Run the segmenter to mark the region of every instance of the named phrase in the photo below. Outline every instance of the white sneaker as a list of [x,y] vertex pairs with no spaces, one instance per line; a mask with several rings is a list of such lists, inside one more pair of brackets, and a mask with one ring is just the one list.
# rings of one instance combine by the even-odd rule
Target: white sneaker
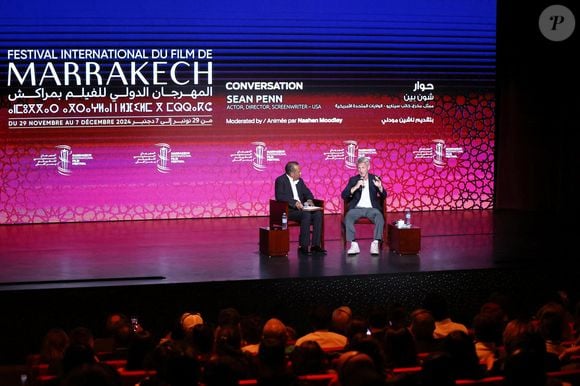
[[347,252],[348,255],[352,255],[360,253],[360,249],[358,244],[356,241],[352,241],[349,249]]
[[370,249],[370,253],[373,255],[378,255],[379,253],[379,242],[378,240],[374,240],[371,244]]

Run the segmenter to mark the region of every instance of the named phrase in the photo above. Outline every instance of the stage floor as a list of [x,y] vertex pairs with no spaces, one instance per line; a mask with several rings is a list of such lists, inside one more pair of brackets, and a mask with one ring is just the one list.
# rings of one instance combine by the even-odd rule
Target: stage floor
[[[545,234],[538,216],[530,213],[479,210],[473,211],[419,212],[413,214],[413,224],[421,228],[421,252],[417,255],[398,255],[385,246],[379,256],[371,256],[369,250],[372,226],[357,225],[362,252],[355,256],[347,256],[340,237],[340,215],[325,215],[325,228],[327,256],[299,256],[297,252],[298,228],[290,228],[290,252],[288,257],[266,257],[259,254],[259,227],[267,225],[267,217],[208,219],[154,220],[146,221],[10,225],[0,226],[0,290],[89,287],[150,284],[214,282],[220,281],[341,276],[412,272],[485,269],[530,264],[544,260],[548,254],[554,260],[553,248],[558,236]],[[390,222],[403,217],[401,213],[389,213]],[[562,250],[559,255],[566,259],[569,252]]]

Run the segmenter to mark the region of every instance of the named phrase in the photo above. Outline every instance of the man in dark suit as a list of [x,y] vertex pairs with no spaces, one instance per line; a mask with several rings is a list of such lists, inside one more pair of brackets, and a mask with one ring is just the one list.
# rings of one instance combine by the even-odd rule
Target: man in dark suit
[[362,217],[370,219],[374,224],[374,238],[370,248],[370,253],[374,255],[379,255],[379,244],[382,239],[384,224],[384,219],[382,213],[382,203],[387,194],[379,177],[369,173],[370,162],[367,157],[360,157],[357,161],[357,166],[358,174],[350,178],[347,185],[341,195],[344,200],[349,200],[348,210],[345,216],[344,223],[346,231],[346,239],[352,243],[347,253],[350,255],[359,254],[360,248],[355,238],[355,229],[354,225],[355,221]]
[[[276,178],[275,183],[275,196],[276,200],[288,202],[289,208],[288,219],[292,220],[300,223],[299,252],[303,254],[310,255],[311,253],[326,254],[326,250],[322,249],[321,244],[322,220],[322,211],[307,211],[303,209],[305,205],[313,206],[313,201],[314,197],[312,193],[308,188],[301,177],[301,168],[297,161],[290,161],[286,165],[284,174]],[[310,243],[310,228],[312,225],[312,239]],[[312,248],[308,249],[311,244]]]

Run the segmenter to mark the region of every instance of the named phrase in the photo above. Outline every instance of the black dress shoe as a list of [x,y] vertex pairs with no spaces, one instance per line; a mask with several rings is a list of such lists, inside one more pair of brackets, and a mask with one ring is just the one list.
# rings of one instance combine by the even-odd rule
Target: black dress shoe
[[327,251],[319,246],[314,246],[311,248],[311,252],[318,254],[327,254]]
[[299,247],[298,249],[298,253],[304,255],[311,255],[311,252],[309,251],[307,247]]

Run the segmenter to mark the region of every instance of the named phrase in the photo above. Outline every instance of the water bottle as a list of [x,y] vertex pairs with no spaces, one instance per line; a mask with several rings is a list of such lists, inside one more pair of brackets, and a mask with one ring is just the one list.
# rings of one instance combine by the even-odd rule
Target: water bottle
[[411,226],[411,210],[408,208],[406,208],[405,211],[405,225],[407,226]]
[[282,225],[282,229],[287,229],[287,214],[284,212],[282,215],[282,221],[281,219]]

